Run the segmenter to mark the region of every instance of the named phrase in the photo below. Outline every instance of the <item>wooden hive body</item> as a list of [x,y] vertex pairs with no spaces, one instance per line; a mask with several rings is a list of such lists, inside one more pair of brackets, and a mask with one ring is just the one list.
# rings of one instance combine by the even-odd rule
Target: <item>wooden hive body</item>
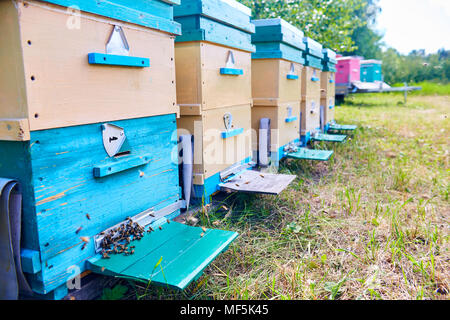
[[[250,22],[250,11],[235,1],[201,0],[184,1],[175,12],[175,20],[181,23],[184,34],[176,39],[175,50],[177,89],[177,101],[180,107],[181,118],[177,122],[181,133],[194,135],[194,196],[208,202],[211,195],[219,190],[220,172],[238,164],[245,164],[251,162],[251,109],[252,105],[251,78],[251,52],[255,50],[251,44],[251,35],[254,31],[254,27]],[[225,118],[232,119],[227,128]]]
[[303,32],[281,19],[253,20],[256,27],[256,33],[251,37],[257,51],[252,55],[252,91],[253,99],[252,126],[257,138],[253,146],[253,155],[255,160],[259,153],[259,141],[260,119],[269,118],[271,122],[271,143],[270,150],[272,163],[277,164],[284,156],[284,149],[289,145],[298,145],[300,136],[299,129],[300,104],[302,96],[301,91],[302,72],[304,60],[301,53],[305,48],[303,41]]
[[322,66],[323,50],[321,45],[317,42],[309,38],[305,37],[303,40],[306,46],[306,49],[304,53],[305,64],[305,68],[303,69],[301,86],[302,86],[301,120],[301,136],[302,144],[305,145],[308,143],[312,136],[320,131],[320,106],[321,90],[320,83]]
[[321,77],[321,108],[323,108],[323,121],[322,128],[326,133],[328,130],[328,126],[334,121],[335,117],[335,105],[336,83],[336,66],[337,62],[336,57],[336,53],[329,49],[323,49],[324,57],[322,63],[323,67]]
[[[5,71],[0,76],[0,128],[13,121],[16,127],[26,131],[25,138],[30,131],[81,125],[89,123],[160,115],[178,112],[176,101],[174,51],[173,34],[85,12],[78,12],[74,17],[69,9],[40,1],[1,1],[0,24],[4,30],[0,52],[0,68]],[[105,47],[115,25],[121,25],[130,47],[130,56],[141,57],[150,60],[150,67],[109,66],[89,63],[88,58],[89,53],[105,53]],[[0,129],[0,140],[19,140],[18,135],[12,129],[7,135]],[[72,19],[78,19],[74,26],[67,26]],[[133,108],[123,108],[131,103]]]

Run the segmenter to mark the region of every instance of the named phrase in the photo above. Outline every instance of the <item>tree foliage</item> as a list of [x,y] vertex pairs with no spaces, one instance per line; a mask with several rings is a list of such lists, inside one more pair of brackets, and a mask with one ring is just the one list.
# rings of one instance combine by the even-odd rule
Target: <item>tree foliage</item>
[[346,56],[352,55],[361,56],[367,59],[379,59],[383,61],[383,69],[384,79],[389,83],[406,82],[419,82],[429,80],[447,83],[450,78],[450,52],[443,49],[436,54],[426,55],[424,50],[416,50],[407,55],[402,55],[392,48],[385,48],[382,40],[383,36],[374,27],[380,12],[379,0],[242,0],[238,0],[252,9],[252,19],[282,18],[300,29],[309,37],[321,43],[324,47],[332,49]]
[[363,17],[357,14],[366,6],[366,0],[295,0],[287,1],[265,0],[239,0],[244,4],[252,8],[253,19],[276,18],[282,18],[294,25],[304,32],[305,35],[321,43],[326,47],[340,52],[356,50],[352,35],[356,28],[364,26],[365,22]]

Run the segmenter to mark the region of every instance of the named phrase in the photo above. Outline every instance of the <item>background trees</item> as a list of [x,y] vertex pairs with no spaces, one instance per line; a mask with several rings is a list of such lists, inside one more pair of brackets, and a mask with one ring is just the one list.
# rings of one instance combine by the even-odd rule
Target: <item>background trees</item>
[[408,55],[402,55],[392,48],[386,48],[382,41],[383,35],[379,34],[374,28],[380,9],[378,5],[378,0],[288,0],[284,1],[274,0],[238,0],[252,9],[254,19],[273,18],[281,17],[299,28],[308,36],[322,43],[324,47],[332,49],[344,55],[353,55],[362,56],[368,59],[378,59],[383,61],[383,74],[387,83],[432,81],[448,83],[450,78],[450,51],[443,49],[434,54],[426,54],[424,50],[415,50]]

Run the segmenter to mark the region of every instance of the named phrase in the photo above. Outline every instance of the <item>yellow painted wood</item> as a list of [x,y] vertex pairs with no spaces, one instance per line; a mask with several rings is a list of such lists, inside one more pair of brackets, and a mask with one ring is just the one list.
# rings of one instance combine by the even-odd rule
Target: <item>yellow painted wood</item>
[[[325,113],[324,120],[326,124],[329,123],[335,119],[335,72],[322,72],[321,77],[321,105],[325,107]],[[330,106],[334,107],[330,109]]]
[[[201,116],[182,116],[177,121],[180,134],[194,134],[194,173],[196,181],[195,184],[203,184],[206,179],[251,156],[252,152],[251,108],[251,104],[245,104],[236,106],[212,109],[203,111]],[[241,128],[245,129],[243,133],[226,139],[222,138],[222,132],[226,131],[224,120],[224,115],[229,112],[233,118],[233,129]]]
[[[174,40],[171,35],[154,30],[86,13],[81,13],[79,27],[72,25],[68,26],[71,17],[70,12],[57,6],[38,1],[18,1],[15,8],[12,1],[1,1],[0,26],[2,30],[0,54],[0,67],[7,65],[0,76],[0,118],[29,118],[30,131],[100,122],[177,113],[175,81]],[[149,57],[151,67],[138,69],[126,67],[90,65],[88,61],[88,54],[94,52],[104,53],[106,44],[115,24],[122,25],[130,47],[130,56]]]
[[[302,127],[302,135],[304,135],[308,132],[313,132],[320,128],[320,94],[319,92],[314,96],[307,96],[306,99],[301,102],[302,122],[301,129]],[[313,105],[315,106],[313,109]]]
[[[252,129],[257,133],[259,132],[260,119],[265,118],[271,118],[271,151],[276,152],[283,146],[299,138],[300,136],[299,128],[300,100],[296,101],[284,103],[279,106],[253,106],[252,111]],[[296,116],[298,119],[292,122],[286,122],[286,118],[288,118],[288,107],[292,107],[292,116]],[[256,134],[255,140],[253,144],[253,149],[255,152],[258,148],[259,140],[259,135]]]
[[[281,59],[252,59],[252,92],[254,104],[259,106],[268,105],[278,105],[290,101],[301,100],[301,74],[303,66],[301,64],[295,63]],[[291,64],[294,64],[294,75],[298,75],[300,79],[294,80],[287,79],[287,75],[291,73]]]
[[[303,101],[308,97],[314,97],[318,95],[320,95],[321,83],[320,85],[321,70],[316,69],[311,67],[304,67],[302,71],[301,92]],[[312,77],[316,77],[320,80],[318,81],[312,81]]]
[[28,123],[28,119],[0,119],[0,140],[13,141],[30,141],[30,132]]
[[[180,105],[187,105],[198,104],[202,105],[202,110],[207,110],[246,104],[251,104],[252,100],[251,93],[251,53],[236,49],[206,42],[184,42],[175,44],[177,88],[177,100]],[[243,75],[224,75],[220,74],[220,69],[225,68],[230,51],[234,54],[235,64],[234,69],[243,69]]]

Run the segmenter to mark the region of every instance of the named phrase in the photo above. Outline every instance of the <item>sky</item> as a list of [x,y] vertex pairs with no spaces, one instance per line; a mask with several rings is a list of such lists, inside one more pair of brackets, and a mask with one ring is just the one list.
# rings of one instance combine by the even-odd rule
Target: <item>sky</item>
[[387,46],[392,47],[396,49],[403,54],[407,54],[415,49],[425,49],[427,53],[436,53],[441,47],[450,50],[450,0],[380,0],[379,3],[383,12],[379,15],[377,24],[375,27],[385,35],[383,40]]

